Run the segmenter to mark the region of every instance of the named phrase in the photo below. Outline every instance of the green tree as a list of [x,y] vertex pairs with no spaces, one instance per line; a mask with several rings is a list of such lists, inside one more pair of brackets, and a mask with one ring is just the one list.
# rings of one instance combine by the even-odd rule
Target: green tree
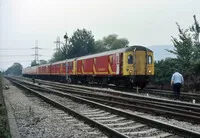
[[35,61],[37,60],[33,60],[31,63],[31,67],[34,66],[40,65]]
[[96,48],[100,47],[99,48],[98,50],[100,51],[104,51],[117,49],[121,48],[126,47],[128,46],[129,42],[126,38],[118,38],[118,35],[114,34],[110,34],[112,35],[109,35],[105,37],[102,38],[104,39],[96,41]]
[[98,53],[103,52],[108,50],[105,46],[103,40],[98,40],[96,41],[95,42],[95,46],[94,44],[95,52],[96,53]]
[[196,15],[192,16],[194,17],[194,23],[190,29],[193,33],[193,37],[195,40],[195,42],[199,44],[199,40],[200,28],[199,24],[196,18]]
[[56,49],[58,50],[53,54],[53,56],[50,60],[49,62],[52,63],[58,61],[67,59],[69,57],[68,54],[68,41],[69,37],[68,37],[67,33],[64,35],[65,43],[60,49]]
[[110,34],[112,35],[108,35],[108,36],[103,38],[104,45],[105,45],[107,49],[112,50],[122,48],[128,46],[129,42],[127,39],[123,38],[118,38],[118,35],[114,34]]
[[62,47],[56,51],[53,55],[53,57],[48,61],[51,63],[58,61],[60,61],[66,59],[66,51],[64,46]]
[[200,45],[199,38],[200,30],[200,26],[197,20],[195,15],[193,16],[194,18],[194,23],[190,29],[191,30],[194,41],[193,52],[193,60],[194,68],[196,75],[198,75],[199,77],[200,73],[199,75],[200,71],[199,73],[200,69]]
[[191,63],[193,55],[193,42],[191,36],[191,35],[188,29],[184,30],[180,28],[180,24],[179,26],[177,22],[177,24],[179,33],[179,37],[178,39],[173,37],[172,36],[172,41],[174,45],[174,50],[167,50],[170,52],[176,55],[177,55],[177,60],[178,60],[177,64],[179,64],[179,69],[180,67],[181,71],[186,73],[190,72],[191,67]]
[[39,63],[40,65],[49,63],[45,60],[40,60]]
[[71,58],[78,57],[86,55],[91,54],[102,52],[115,49],[122,48],[128,46],[129,42],[127,39],[123,38],[117,38],[119,37],[115,34],[109,35],[105,37],[101,40],[94,41],[94,36],[93,36],[91,31],[87,31],[86,29],[79,30],[81,29],[77,29],[73,34],[72,37],[69,37],[66,32],[64,36],[65,42],[65,44],[52,55],[54,56],[50,59],[50,63],[54,62]]
[[22,73],[22,68],[23,68],[21,64],[19,63],[15,63],[4,72],[6,76],[7,75],[9,74],[12,75],[21,75]]
[[68,54],[68,58],[71,58],[78,57],[86,55],[95,53],[94,42],[94,36],[93,36],[91,31],[87,31],[86,29],[79,30],[81,29],[77,29],[73,34],[71,38],[69,40],[70,45],[69,43]]
[[196,90],[200,84],[200,48],[199,37],[200,29],[198,21],[197,22],[196,17],[194,14],[194,24],[188,29],[183,29],[177,24],[179,32],[179,37],[177,38],[172,37],[172,41],[174,45],[174,50],[168,50],[168,51],[177,55],[177,63],[182,71],[184,76],[187,88],[190,89]]
[[49,62],[51,63],[54,62],[71,58],[78,57],[86,55],[95,53],[94,40],[94,36],[93,36],[91,31],[87,31],[86,29],[79,30],[81,29],[77,29],[73,34],[72,37],[68,37],[67,33],[64,35],[65,43],[62,47],[55,52]]
[[[155,70],[154,83],[159,84],[170,84],[171,76],[175,69],[178,69],[179,67],[177,63],[178,62],[177,59],[173,58],[167,58],[165,59],[163,61],[163,59],[159,61],[155,61],[154,66],[155,66]],[[169,68],[170,67],[172,68]]]

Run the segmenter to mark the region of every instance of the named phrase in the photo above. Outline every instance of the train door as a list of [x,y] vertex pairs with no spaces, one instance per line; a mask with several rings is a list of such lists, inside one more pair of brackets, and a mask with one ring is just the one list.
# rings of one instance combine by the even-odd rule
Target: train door
[[133,69],[134,67],[133,74],[136,75],[137,74],[137,70],[136,61],[136,47],[133,52]]
[[50,63],[49,68],[49,75],[51,75],[52,71],[52,63]]
[[62,75],[63,68],[63,64],[61,62],[60,65],[60,73],[58,74]]
[[145,54],[146,57],[145,64],[146,62],[145,67],[145,75],[151,75],[155,73],[153,72],[154,70],[153,66],[154,68],[153,56],[153,52],[149,51],[147,50],[149,49],[146,49]]
[[71,74],[76,75],[77,73],[77,59],[74,59],[73,64],[73,73]]
[[133,60],[134,56],[134,53],[132,51],[128,51],[123,53],[123,58],[122,56],[123,62],[122,61],[123,65],[123,75],[134,75],[135,67],[133,63],[134,59]]
[[149,51],[147,53],[147,75],[154,75],[154,65],[153,52]]
[[143,50],[138,50],[136,51],[135,49],[134,54],[134,66],[135,68],[134,75],[146,75],[147,69],[147,55],[146,57],[147,52]]
[[116,53],[116,75],[119,75],[120,71],[120,53]]
[[68,60],[66,58],[66,79],[68,82],[69,77],[68,79],[69,76],[68,75]]
[[149,62],[148,64],[149,61],[148,50],[147,48],[145,52],[146,60],[145,71],[145,75],[149,74],[148,73],[148,66]]

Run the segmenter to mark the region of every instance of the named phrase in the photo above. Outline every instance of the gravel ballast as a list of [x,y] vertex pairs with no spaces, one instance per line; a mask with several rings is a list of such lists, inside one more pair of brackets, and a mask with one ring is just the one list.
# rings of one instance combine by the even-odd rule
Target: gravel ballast
[[59,138],[64,137],[76,138],[95,137],[99,136],[99,132],[103,137],[107,137],[106,136],[101,134],[97,129],[92,128],[86,124],[69,115],[62,111],[57,109],[37,98],[33,95],[29,94],[24,94],[26,93],[11,84],[8,80],[4,79],[3,81],[4,85],[10,86],[9,87],[9,89],[5,90],[4,93],[10,104],[13,110],[15,118],[17,122],[18,128],[20,135],[22,138],[29,137],[42,137],[44,138],[55,137]]
[[[171,117],[167,118],[168,117],[158,116],[151,114],[135,111],[125,109],[125,111],[127,111],[131,113],[145,117],[152,119],[153,119],[167,123],[180,127],[195,131],[200,132],[200,125],[198,124],[193,124],[189,122],[176,120],[177,119],[171,119]],[[53,98],[58,100],[56,101],[58,101],[66,105],[68,105],[65,103],[71,103],[72,101],[67,98],[62,97],[58,96],[52,94],[52,95],[47,96]],[[82,111],[80,110],[88,109],[88,106],[85,106],[83,103],[82,105],[77,103],[78,105],[73,107],[78,107],[78,110],[76,111]],[[76,104],[74,101],[74,105]]]

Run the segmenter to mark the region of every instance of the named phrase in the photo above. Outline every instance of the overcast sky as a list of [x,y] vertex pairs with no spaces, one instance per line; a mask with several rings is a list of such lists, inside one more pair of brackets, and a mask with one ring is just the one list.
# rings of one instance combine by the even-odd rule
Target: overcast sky
[[20,62],[25,67],[29,66],[32,60],[34,60],[34,56],[30,56],[34,53],[34,49],[30,49],[35,46],[35,40],[38,40],[38,46],[43,49],[39,50],[40,57],[38,58],[47,60],[51,58],[55,46],[54,42],[57,36],[60,36],[63,42],[63,36],[66,31],[70,37],[77,28],[81,29],[84,28],[91,30],[96,40],[113,33],[128,39],[131,45],[137,44],[146,46],[157,45],[171,45],[171,36],[178,36],[177,27],[175,22],[178,22],[182,27],[186,28],[193,23],[193,15],[196,14],[198,21],[200,18],[200,8],[199,10],[200,0],[0,0],[0,69],[6,69],[15,62]]

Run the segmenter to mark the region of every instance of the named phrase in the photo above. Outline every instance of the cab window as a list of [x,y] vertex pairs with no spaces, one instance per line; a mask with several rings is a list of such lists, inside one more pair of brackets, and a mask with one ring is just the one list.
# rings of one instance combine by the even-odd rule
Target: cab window
[[133,64],[133,56],[132,55],[128,55],[128,64]]
[[150,54],[148,57],[148,64],[152,64],[152,56]]

